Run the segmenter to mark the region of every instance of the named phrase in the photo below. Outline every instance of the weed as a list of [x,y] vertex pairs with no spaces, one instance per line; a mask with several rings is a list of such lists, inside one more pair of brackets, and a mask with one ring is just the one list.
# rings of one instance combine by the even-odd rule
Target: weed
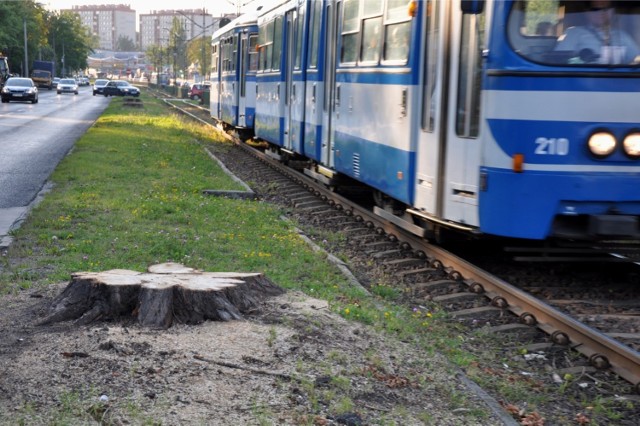
[[267,338],[267,343],[269,347],[273,347],[277,337],[277,335],[275,327],[270,327],[269,332],[269,334]]

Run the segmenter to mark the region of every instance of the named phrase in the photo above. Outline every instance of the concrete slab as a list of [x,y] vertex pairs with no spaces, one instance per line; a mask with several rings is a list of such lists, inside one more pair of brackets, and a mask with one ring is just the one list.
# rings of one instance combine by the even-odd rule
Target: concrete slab
[[17,228],[20,222],[25,218],[30,208],[31,207],[28,206],[24,207],[16,207],[0,209],[0,249],[8,247],[11,244],[12,238],[9,234],[11,230]]

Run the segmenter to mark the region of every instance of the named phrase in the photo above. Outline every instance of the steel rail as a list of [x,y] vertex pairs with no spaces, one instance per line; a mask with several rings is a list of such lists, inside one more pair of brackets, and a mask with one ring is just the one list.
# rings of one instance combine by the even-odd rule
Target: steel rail
[[609,368],[634,386],[636,391],[640,393],[640,353],[596,330],[579,322],[551,306],[462,259],[445,249],[432,245],[426,240],[409,233],[392,223],[319,184],[313,179],[274,161],[263,153],[241,143],[238,145],[283,173],[319,193],[355,216],[360,218],[371,227],[392,236],[400,243],[407,243],[415,250],[423,253],[425,257],[439,260],[443,266],[455,270],[450,274],[464,280],[471,289],[480,285],[485,295],[494,301],[502,301],[502,307],[511,311],[529,325],[534,325],[552,337],[554,343],[568,345],[587,357],[592,365],[601,369]]
[[[432,245],[426,240],[410,233],[320,184],[313,179],[278,162],[272,158],[234,137],[237,146],[284,174],[292,178],[327,199],[380,232],[384,232],[400,243],[406,243],[414,250],[429,259],[439,261],[443,266],[454,270],[449,274],[464,281],[469,287],[471,291],[479,285],[485,295],[494,301],[501,301],[500,307],[510,310],[528,325],[536,326],[551,337],[554,343],[568,345],[587,357],[592,365],[601,369],[609,368],[634,386],[636,392],[640,393],[640,353],[614,340],[602,333],[577,321],[551,306],[458,257],[445,249]],[[207,123],[218,130],[216,126]]]

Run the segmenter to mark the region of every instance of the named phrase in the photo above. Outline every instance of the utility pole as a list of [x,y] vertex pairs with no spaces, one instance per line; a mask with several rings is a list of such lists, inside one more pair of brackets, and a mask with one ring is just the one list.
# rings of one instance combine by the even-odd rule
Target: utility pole
[[[204,82],[207,70],[206,61],[206,51],[205,47],[206,43],[206,30],[214,25],[214,23],[209,24],[211,25],[206,25],[205,19],[206,15],[206,11],[204,7],[202,10],[202,26],[198,23],[189,16],[185,14],[180,10],[176,11],[189,20],[196,26],[201,29],[202,45],[201,49],[202,55],[202,62],[201,69],[202,73],[201,77]],[[186,41],[188,42],[197,38],[199,36],[197,35]]]
[[256,0],[251,0],[247,1],[244,3],[241,2],[241,0],[227,0],[227,2],[235,6],[236,8],[236,17],[240,16],[242,8],[254,2]]
[[28,53],[27,36],[27,32],[26,17],[23,17],[23,21],[24,43],[24,77],[29,77],[28,64]]
[[205,38],[204,40],[205,34],[204,36],[205,30],[205,9],[203,6],[202,13],[202,27],[203,33],[202,35],[203,39],[201,44],[202,54],[202,76],[204,82],[206,79],[206,66],[205,45]]

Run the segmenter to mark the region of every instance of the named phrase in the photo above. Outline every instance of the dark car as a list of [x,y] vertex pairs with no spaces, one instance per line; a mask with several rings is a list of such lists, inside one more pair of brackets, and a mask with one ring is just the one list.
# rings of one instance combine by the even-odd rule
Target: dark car
[[193,100],[200,99],[202,98],[205,91],[209,91],[211,86],[211,82],[205,82],[203,83],[199,83],[193,84],[189,90],[188,94],[189,98]]
[[104,86],[103,93],[105,97],[110,96],[132,96],[137,97],[140,95],[140,91],[137,87],[133,86],[126,81],[122,80],[111,80]]
[[104,88],[106,85],[110,80],[106,79],[97,79],[94,81],[93,88],[93,94],[94,96],[98,94],[104,94]]
[[6,82],[0,94],[2,103],[6,103],[12,101],[29,101],[34,104],[38,102],[38,89],[31,78],[11,77]]

